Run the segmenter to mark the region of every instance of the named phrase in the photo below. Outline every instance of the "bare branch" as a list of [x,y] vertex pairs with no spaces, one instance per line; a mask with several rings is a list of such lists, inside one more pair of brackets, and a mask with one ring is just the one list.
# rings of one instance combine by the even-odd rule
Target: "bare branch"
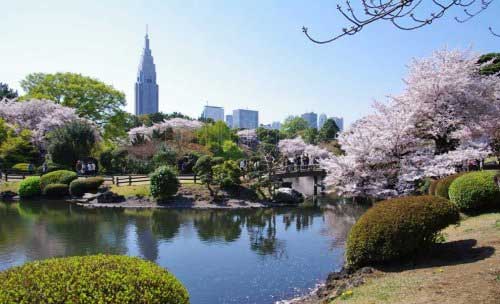
[[[467,21],[476,16],[485,10],[492,4],[494,0],[432,0],[432,2],[425,0],[361,0],[357,9],[351,4],[350,0],[345,0],[345,5],[337,5],[337,9],[342,16],[352,24],[348,27],[344,27],[340,33],[334,34],[332,38],[324,40],[319,40],[314,38],[310,35],[307,27],[303,27],[302,29],[307,38],[313,42],[319,44],[329,43],[348,35],[353,35],[359,32],[365,27],[380,20],[388,21],[400,30],[414,30],[423,27],[432,23],[436,20],[443,17],[448,10],[457,7],[463,8],[465,16],[461,18],[455,17],[456,21],[462,23]],[[425,13],[418,10],[423,8],[426,9]],[[498,35],[490,29],[491,33],[496,36]],[[424,4],[430,4],[430,9]],[[363,13],[358,12],[363,10]]]
[[489,32],[490,30],[491,34],[497,37],[500,37],[500,34],[497,33],[493,31],[492,27],[489,27]]

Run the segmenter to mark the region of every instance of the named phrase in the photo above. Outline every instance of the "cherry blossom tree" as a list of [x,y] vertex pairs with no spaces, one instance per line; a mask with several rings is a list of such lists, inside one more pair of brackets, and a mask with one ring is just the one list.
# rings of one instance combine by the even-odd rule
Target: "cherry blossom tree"
[[42,100],[34,99],[23,101],[18,101],[15,99],[4,99],[0,101],[0,117],[10,124],[14,126],[19,130],[26,129],[30,130],[32,134],[33,143],[40,147],[44,145],[44,136],[49,132],[63,125],[68,122],[81,119],[76,113],[74,109],[60,105],[48,100]]
[[409,65],[409,74],[405,80],[406,88],[402,94],[389,97],[388,103],[374,103],[374,113],[357,121],[345,132],[341,133],[338,140],[346,155],[338,157],[333,156],[320,163],[329,172],[325,182],[341,194],[348,196],[362,196],[385,197],[413,193],[417,182],[425,177],[447,175],[455,172],[458,166],[462,165],[469,160],[483,159],[490,153],[489,144],[492,132],[499,125],[496,118],[500,113],[500,84],[497,77],[480,75],[476,57],[468,52],[442,50],[434,53],[430,58],[415,60]]

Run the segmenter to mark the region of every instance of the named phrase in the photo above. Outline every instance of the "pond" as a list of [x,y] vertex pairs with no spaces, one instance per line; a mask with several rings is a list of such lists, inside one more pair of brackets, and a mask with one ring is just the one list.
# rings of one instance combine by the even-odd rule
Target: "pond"
[[138,256],[155,262],[175,274],[188,289],[193,304],[212,303],[271,303],[305,294],[326,278],[328,273],[342,268],[345,238],[351,226],[364,211],[364,207],[350,203],[334,203],[328,198],[322,198],[318,204],[307,207],[248,210],[180,210],[160,209],[154,210],[86,209],[63,202],[32,202],[0,203],[0,270],[34,260],[52,257],[108,253]]

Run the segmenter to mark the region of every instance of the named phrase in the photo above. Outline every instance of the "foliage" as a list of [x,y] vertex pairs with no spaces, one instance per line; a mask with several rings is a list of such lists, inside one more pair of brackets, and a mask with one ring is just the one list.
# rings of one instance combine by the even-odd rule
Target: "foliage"
[[106,124],[113,116],[122,111],[120,108],[126,104],[125,98],[125,94],[102,82],[96,79],[73,73],[61,73],[51,74],[36,73],[28,75],[21,83],[21,86],[26,93],[26,98],[39,98],[48,99],[67,107],[75,108],[77,114],[94,122],[100,125]]
[[317,144],[318,142],[318,132],[317,128],[307,128],[303,133],[303,137],[305,142],[309,144]]
[[302,139],[303,138],[297,137],[299,138],[281,140],[278,145],[280,153],[287,157],[293,157],[297,155],[305,154],[309,155],[311,159],[316,158],[324,159],[330,157],[330,153],[325,149],[319,147],[315,145],[306,144]]
[[39,155],[39,151],[35,148],[31,142],[31,132],[28,130],[22,130],[18,133],[12,128],[6,124],[4,120],[0,118],[0,158],[4,168],[10,168],[19,163],[34,163],[38,161]]
[[192,121],[193,119],[188,116],[183,114],[179,112],[168,113],[156,112],[158,113],[145,114],[137,116],[136,115],[137,120],[137,124],[136,127],[143,125],[150,127],[154,124],[164,122],[162,121],[169,120],[175,118],[179,118]]
[[73,108],[65,107],[48,100],[34,100],[25,100],[21,102],[14,100],[0,102],[0,117],[10,124],[17,127],[17,133],[24,129],[31,130],[31,134],[33,143],[38,146],[43,147],[45,134],[63,125],[68,122],[80,119]]
[[227,160],[220,164],[213,166],[213,172],[214,180],[220,187],[225,189],[232,188],[241,184],[240,178],[242,174],[241,170],[236,162],[232,160]]
[[165,269],[153,263],[136,257],[105,255],[96,255],[92,256],[57,258],[31,262],[0,272],[0,302],[5,303],[126,303],[173,303],[185,304],[189,303],[189,296],[187,291],[177,279]]
[[0,82],[0,100],[4,99],[2,98],[13,99],[18,97],[18,92],[10,88],[9,88],[8,84]]
[[19,189],[18,192],[21,197],[32,197],[40,195],[41,193],[40,177],[36,176],[31,176],[33,177],[28,177],[22,180],[19,185]]
[[48,145],[47,150],[55,162],[68,167],[74,167],[79,159],[80,160],[86,159],[90,156],[92,151],[99,139],[94,128],[88,123],[80,121],[74,121],[68,123],[57,129],[49,133],[47,137],[48,141]]
[[258,140],[262,143],[276,145],[282,137],[282,135],[279,130],[272,129],[268,129],[261,127],[260,127],[256,129],[256,133]]
[[291,116],[286,118],[281,127],[281,130],[286,138],[292,138],[302,134],[302,132],[309,128],[309,126],[308,122],[304,119],[300,117],[297,117]]
[[432,180],[429,187],[428,192],[429,195],[436,195],[436,190],[437,184],[441,181],[438,179],[432,179]]
[[437,233],[446,227],[459,221],[459,215],[458,208],[445,199],[434,196],[411,196],[392,199],[377,203],[364,214],[353,226],[348,237],[346,249],[346,258],[348,266],[356,268],[410,257],[425,249],[434,242]]
[[237,160],[243,158],[245,155],[243,151],[239,148],[237,144],[229,140],[225,140],[222,146],[222,155],[224,159],[233,160]]
[[193,170],[200,179],[201,182],[206,185],[212,197],[216,197],[216,190],[211,186],[215,184],[212,167],[215,165],[212,157],[207,155],[202,155],[204,156],[199,157],[193,169]]
[[222,147],[225,141],[234,141],[236,138],[234,134],[228,126],[222,121],[218,121],[212,124],[204,124],[203,127],[196,132],[199,143],[211,148],[210,149],[215,155],[223,151]]
[[336,139],[339,132],[339,128],[334,120],[330,118],[328,118],[323,125],[319,131],[318,137],[318,141],[323,142],[331,141]]
[[480,69],[480,74],[485,75],[499,75],[500,71],[500,53],[490,53],[480,56],[477,63],[482,65]]
[[461,211],[470,212],[478,212],[488,208],[500,206],[500,191],[497,182],[498,171],[481,171],[479,172],[474,172],[463,175],[454,180],[449,189],[449,194],[450,200],[459,207]]
[[442,197],[446,199],[449,199],[449,188],[453,181],[457,178],[463,174],[464,173],[459,173],[444,177],[438,180],[435,189],[434,195],[436,195]]
[[150,192],[153,197],[160,200],[164,200],[169,198],[176,194],[180,186],[180,183],[177,177],[175,170],[167,166],[159,166],[150,176]]
[[173,150],[169,147],[166,145],[161,145],[153,157],[153,162],[157,168],[164,165],[172,166],[176,166],[176,161],[177,155],[174,150]]
[[43,189],[50,184],[64,184],[68,185],[73,181],[78,178],[77,174],[75,172],[66,170],[58,170],[42,175],[41,178],[41,188]]
[[388,104],[375,103],[376,112],[357,121],[346,131],[340,134],[338,140],[346,156],[334,157],[322,163],[328,174],[325,183],[344,196],[363,196],[386,197],[414,193],[417,182],[425,177],[439,177],[455,173],[457,167],[469,160],[483,159],[490,153],[488,146],[491,132],[495,129],[500,111],[500,83],[497,76],[478,76],[477,58],[466,52],[445,50],[436,52],[430,58],[415,60],[409,65],[409,74],[405,80],[406,88],[402,94],[390,97]]
[[69,194],[69,186],[66,184],[53,183],[55,184],[50,184],[48,185],[43,189],[43,193],[45,196],[58,198],[66,196]]
[[44,173],[42,174],[49,173],[55,171],[61,170],[65,170],[69,169],[65,166],[54,163],[51,161],[45,161],[46,169],[45,173],[43,170],[43,165],[37,168],[37,173]]
[[13,170],[21,172],[29,172],[30,164],[28,163],[19,163],[12,166],[12,168]]
[[104,179],[101,177],[88,177],[90,178],[78,179],[74,180],[70,183],[69,188],[71,195],[76,196],[81,196],[86,193],[96,193],[100,186],[104,183]]

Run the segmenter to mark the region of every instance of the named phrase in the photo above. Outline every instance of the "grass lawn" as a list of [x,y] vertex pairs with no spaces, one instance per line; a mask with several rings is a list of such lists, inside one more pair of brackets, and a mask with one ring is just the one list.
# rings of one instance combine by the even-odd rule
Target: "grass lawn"
[[140,185],[124,186],[120,186],[112,185],[110,189],[113,192],[119,195],[122,195],[126,197],[139,196],[147,197],[150,196],[149,184],[142,184]]
[[375,277],[368,279],[367,283],[356,288],[331,302],[336,304],[340,303],[361,304],[396,303],[447,303],[451,304],[486,303],[500,303],[500,213],[491,213],[464,219],[459,226],[453,226],[444,230],[447,239],[445,243],[438,247],[435,258],[417,263],[406,268],[398,269],[386,269],[382,271]]
[[17,182],[1,182],[0,185],[0,192],[5,191],[12,191],[17,193],[18,192],[19,182],[15,181]]

